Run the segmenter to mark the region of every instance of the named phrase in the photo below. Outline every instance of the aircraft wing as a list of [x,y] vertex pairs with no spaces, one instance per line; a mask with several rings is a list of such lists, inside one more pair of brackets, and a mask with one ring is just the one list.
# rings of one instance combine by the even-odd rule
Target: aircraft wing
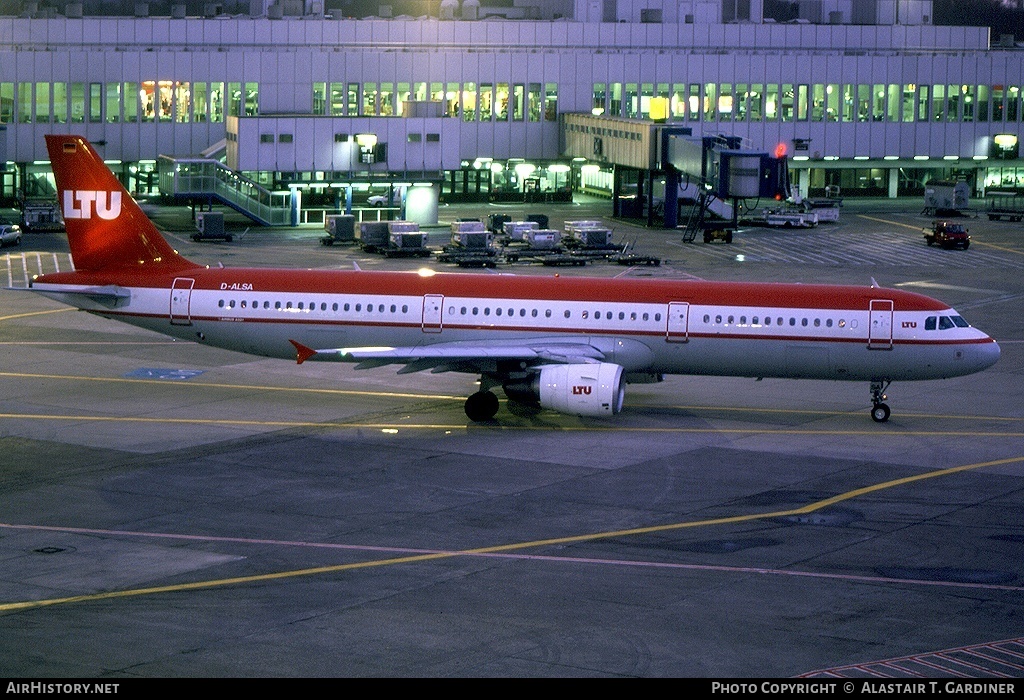
[[294,340],[290,341],[297,351],[296,359],[299,364],[307,360],[357,362],[356,369],[365,369],[393,364],[406,365],[397,373],[402,374],[428,370],[433,372],[458,371],[482,371],[494,368],[500,361],[519,361],[528,364],[581,364],[601,362],[605,357],[604,353],[589,343],[549,339],[539,339],[535,341],[521,341],[516,343],[458,342],[406,347],[364,347],[312,349]]

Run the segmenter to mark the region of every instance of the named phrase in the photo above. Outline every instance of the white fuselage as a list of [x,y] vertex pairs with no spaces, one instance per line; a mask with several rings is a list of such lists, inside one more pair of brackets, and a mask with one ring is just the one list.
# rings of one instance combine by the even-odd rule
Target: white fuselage
[[[294,359],[290,339],[330,348],[424,347],[433,345],[575,341],[588,343],[628,373],[651,373],[864,380],[906,380],[944,378],[972,373],[994,363],[1000,348],[983,333],[965,324],[952,309],[900,310],[882,289],[866,309],[846,308],[833,302],[825,308],[725,304],[691,298],[685,301],[587,301],[586,285],[581,285],[578,299],[511,298],[443,293],[403,294],[285,290],[260,291],[259,284],[226,281],[197,285],[194,277],[183,277],[165,286],[118,286],[120,299],[97,301],[82,293],[88,286],[36,283],[33,289],[92,312],[172,336],[257,355]],[[234,278],[227,270],[204,270],[202,275],[221,274],[225,281]],[[358,360],[340,353],[335,359]]]

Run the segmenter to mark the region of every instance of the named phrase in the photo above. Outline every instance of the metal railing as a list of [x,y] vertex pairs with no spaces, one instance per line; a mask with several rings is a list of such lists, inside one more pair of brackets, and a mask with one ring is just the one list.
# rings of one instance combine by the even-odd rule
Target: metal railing
[[159,187],[163,194],[178,198],[192,198],[199,197],[214,198],[258,222],[270,226],[282,226],[291,224],[290,193],[273,193],[258,183],[232,170],[216,160],[187,158],[183,159],[161,156],[159,166]]

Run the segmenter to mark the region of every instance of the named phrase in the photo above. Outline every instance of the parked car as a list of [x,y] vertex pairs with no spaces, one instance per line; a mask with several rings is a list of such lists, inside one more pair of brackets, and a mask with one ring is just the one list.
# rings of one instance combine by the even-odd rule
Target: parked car
[[968,230],[963,224],[944,220],[933,221],[932,229],[924,229],[924,236],[929,246],[938,245],[947,249],[955,248],[968,249],[971,238],[968,234]]
[[21,244],[21,229],[19,225],[13,224],[0,224],[0,247],[11,245],[15,246]]
[[389,204],[387,195],[372,195],[367,198],[367,203],[369,206],[380,207],[386,206]]

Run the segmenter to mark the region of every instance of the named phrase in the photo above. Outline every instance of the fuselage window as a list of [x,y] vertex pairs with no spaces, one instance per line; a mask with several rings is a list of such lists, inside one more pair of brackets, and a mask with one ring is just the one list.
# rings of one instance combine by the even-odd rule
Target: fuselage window
[[814,326],[816,327],[820,327],[821,323],[820,319],[816,318],[814,320]]
[[838,326],[839,328],[843,328],[846,326],[846,322],[844,319],[840,319],[838,322]]
[[730,315],[727,319],[727,321],[726,325],[733,325],[734,323],[734,316]]
[[[642,315],[642,321],[648,321],[649,317],[649,315],[646,311]],[[708,317],[706,317],[706,322],[708,319]]]
[[[584,310],[581,314],[582,319],[587,319],[589,315],[589,311]],[[566,316],[568,319],[568,312],[566,312]]]
[[243,309],[247,308],[247,304],[246,300],[242,300],[240,303],[240,307]]
[[355,304],[355,311],[357,312],[361,312],[362,306],[360,303],[356,303],[358,304]]
[[495,311],[496,316],[501,316],[502,314],[502,309],[499,307],[497,307]]
[[514,316],[514,309],[510,308],[508,308],[507,311],[507,315],[510,317]]
[[655,321],[660,321],[661,319],[661,314],[659,313],[655,313],[654,318]]
[[546,309],[545,312],[545,316],[546,318],[550,318],[552,314],[552,313],[551,309]]
[[268,301],[264,301],[263,304],[263,308],[265,309],[269,309],[270,307],[270,302]]
[[624,320],[625,318],[625,313],[623,312],[619,312],[618,318],[620,319],[618,320]]
[[526,313],[526,309],[525,308],[521,308],[519,313],[520,317],[525,317]]
[[825,327],[831,328],[833,325],[833,321],[830,317],[829,319],[826,319],[825,325],[827,326]]
[[538,315],[538,310],[536,309],[532,309],[531,312],[531,316],[533,317],[537,317]]
[[571,314],[571,311],[567,309],[567,310],[564,311],[564,317],[566,318],[570,318]]
[[484,314],[485,316],[489,316],[490,314],[490,308],[488,307],[484,307]]
[[637,313],[635,312],[631,312],[630,315],[630,320],[632,321],[636,321],[637,319]]
[[297,307],[298,310],[303,310],[304,308],[304,303],[302,302],[298,302]]
[[752,325],[756,326],[759,325],[759,317],[755,316],[753,316],[751,321]]
[[275,302],[275,306],[274,308],[278,310],[281,309],[281,303],[282,302],[279,301]]
[[720,315],[716,315],[715,319],[715,323],[716,325],[721,324],[722,320],[722,316]]
[[404,314],[408,312],[408,305],[402,305],[402,313]]
[[791,326],[795,326],[796,324],[796,320],[794,317],[790,317],[789,321],[789,325]]
[[479,310],[478,307],[473,307],[472,311],[472,315],[477,315]]
[[345,303],[343,306],[343,310],[347,313],[350,309],[350,305],[349,303]]
[[221,309],[222,308],[225,306],[225,301],[222,299],[218,301],[218,305]]
[[289,301],[290,302],[286,302],[286,309],[292,309],[293,307],[293,302]]
[[801,326],[806,327],[808,324],[808,320],[806,317],[801,319]]

